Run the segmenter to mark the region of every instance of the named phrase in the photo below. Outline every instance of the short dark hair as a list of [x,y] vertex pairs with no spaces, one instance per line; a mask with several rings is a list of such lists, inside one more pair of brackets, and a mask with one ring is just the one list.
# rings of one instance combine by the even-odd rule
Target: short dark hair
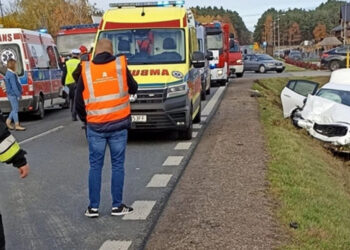
[[15,59],[11,58],[7,60],[7,63],[16,63],[17,61]]

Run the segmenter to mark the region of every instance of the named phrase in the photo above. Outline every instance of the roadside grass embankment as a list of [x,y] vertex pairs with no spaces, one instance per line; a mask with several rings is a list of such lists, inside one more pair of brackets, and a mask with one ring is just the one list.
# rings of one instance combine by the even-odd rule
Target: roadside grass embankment
[[297,67],[297,66],[291,64],[285,63],[285,72],[296,72],[305,71],[306,69],[301,67]]
[[[281,91],[287,82],[287,78],[257,80],[254,89],[259,90],[263,95],[259,100],[261,118],[264,129],[269,156],[268,167],[268,178],[270,185],[270,191],[277,202],[276,213],[289,238],[280,249],[350,249],[350,167],[347,167],[343,160],[335,157],[323,147],[322,142],[312,138],[303,130],[299,130],[294,127],[289,119],[283,119],[280,97]],[[328,77],[316,77],[307,79],[323,84],[328,81]],[[293,222],[298,224],[296,230],[289,225]]]

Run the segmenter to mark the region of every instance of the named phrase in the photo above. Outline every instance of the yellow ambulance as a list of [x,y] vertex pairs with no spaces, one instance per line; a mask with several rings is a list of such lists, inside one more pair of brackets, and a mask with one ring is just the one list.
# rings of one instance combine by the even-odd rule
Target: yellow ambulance
[[128,67],[140,87],[136,95],[131,97],[132,123],[132,129],[141,130],[178,130],[181,139],[192,139],[192,123],[200,122],[201,112],[201,77],[198,69],[204,66],[205,60],[204,54],[198,51],[198,46],[195,23],[193,14],[185,8],[183,1],[163,1],[159,2],[119,3],[110,4],[110,8],[104,15],[97,34],[97,40],[106,38],[112,41],[115,54],[125,54],[128,60]]

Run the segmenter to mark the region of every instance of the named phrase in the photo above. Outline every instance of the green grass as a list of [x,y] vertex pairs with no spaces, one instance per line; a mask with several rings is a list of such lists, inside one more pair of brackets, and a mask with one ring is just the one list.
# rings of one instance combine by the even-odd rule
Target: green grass
[[[283,119],[280,97],[280,92],[289,79],[266,79],[257,81],[254,87],[264,95],[259,101],[262,121],[266,138],[269,155],[268,168],[268,176],[271,192],[278,204],[277,209],[277,215],[289,239],[280,249],[350,249],[350,170],[341,159],[335,157],[322,146],[322,142],[312,138],[303,130],[297,130],[291,123],[290,119]],[[322,84],[328,81],[328,77],[307,78]],[[293,229],[289,227],[290,222],[296,222],[300,225],[298,229]]]
[[307,69],[299,67],[289,64],[285,63],[285,67],[286,67],[285,71],[288,72],[295,72],[304,71]]

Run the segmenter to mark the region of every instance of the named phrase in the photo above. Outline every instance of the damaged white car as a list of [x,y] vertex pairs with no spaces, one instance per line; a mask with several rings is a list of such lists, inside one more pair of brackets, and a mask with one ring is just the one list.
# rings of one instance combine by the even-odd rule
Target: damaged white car
[[319,84],[317,83],[305,80],[290,80],[281,93],[281,98],[284,117],[291,117],[294,125],[306,129],[310,135],[320,140],[330,143],[338,148],[344,148],[341,146],[350,146],[350,69],[340,69],[332,73],[329,83],[325,84],[322,88],[318,89]]

